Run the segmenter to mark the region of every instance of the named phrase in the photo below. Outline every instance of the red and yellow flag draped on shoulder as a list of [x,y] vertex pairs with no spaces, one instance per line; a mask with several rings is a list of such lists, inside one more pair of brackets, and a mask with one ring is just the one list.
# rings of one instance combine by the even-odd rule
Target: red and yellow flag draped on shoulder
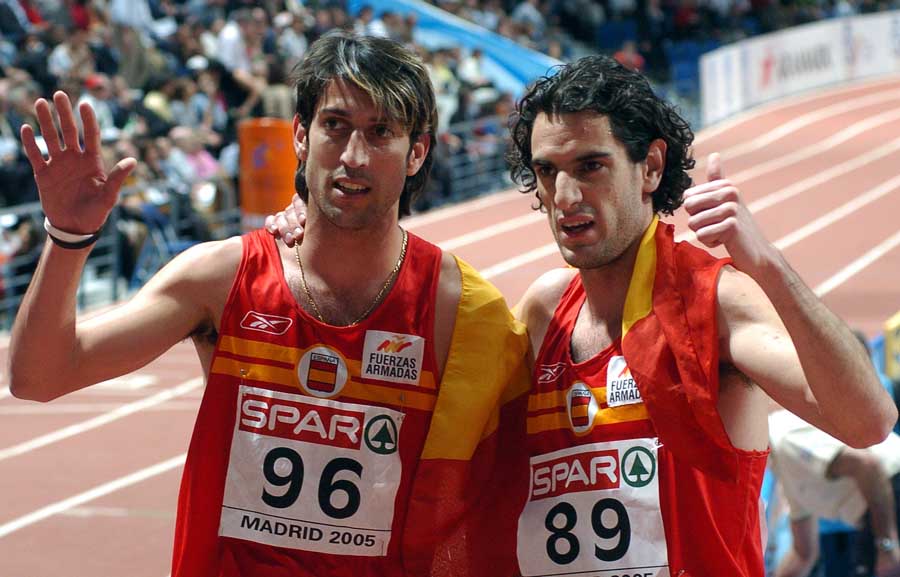
[[674,243],[672,225],[661,223],[655,218],[642,238],[624,308],[622,349],[662,443],[681,459],[705,473],[722,480],[733,481],[738,473],[738,454],[730,443],[717,410],[718,388],[718,342],[708,336],[718,334],[715,288],[720,268],[730,262],[726,259],[717,259],[688,243]]
[[404,551],[435,551],[434,559],[405,557],[404,564],[410,575],[428,575],[432,577],[503,577],[517,574],[515,551],[516,524],[527,493],[527,460],[524,419],[530,380],[526,359],[528,343],[524,327],[513,318],[502,295],[465,262],[458,260],[462,276],[462,291],[447,363],[442,377],[440,391],[413,485],[404,536]]

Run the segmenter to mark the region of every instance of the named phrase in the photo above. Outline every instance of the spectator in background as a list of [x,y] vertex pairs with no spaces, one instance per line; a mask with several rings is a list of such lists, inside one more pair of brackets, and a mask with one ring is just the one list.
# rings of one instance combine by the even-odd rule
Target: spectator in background
[[538,39],[543,36],[546,26],[546,20],[540,9],[540,0],[522,0],[512,11],[509,18],[514,22],[523,26],[532,31],[529,35],[532,39]]
[[28,33],[32,32],[33,26],[28,17],[28,15],[18,0],[0,0],[0,38],[6,39],[13,45],[17,45]]
[[447,50],[439,49],[427,55],[425,59],[427,68],[435,93],[438,112],[438,132],[446,131],[450,119],[455,113],[459,104],[459,95],[460,83],[450,66]]
[[22,124],[32,119],[21,115],[23,103],[29,101],[31,96],[24,86],[13,87],[11,79],[0,79],[0,206],[12,206],[26,202],[32,202],[38,199],[37,192],[27,162],[18,143],[18,132]]
[[148,40],[154,36],[154,29],[153,31],[154,20],[148,0],[109,0],[109,13],[111,23],[137,31],[141,35]]
[[237,85],[252,96],[261,94],[265,86],[265,79],[253,74],[253,64],[254,60],[262,57],[262,48],[261,44],[265,25],[265,11],[258,9],[241,9],[235,10],[219,34],[216,57],[230,74]]
[[813,569],[819,556],[819,518],[836,519],[862,530],[863,536],[857,540],[859,547],[851,552],[845,568],[825,565],[824,577],[841,577],[845,575],[886,577],[900,575],[900,552],[897,529],[897,496],[900,489],[900,437],[893,431],[884,442],[868,449],[853,449],[786,411],[779,410],[769,416],[771,456],[771,466],[783,488],[790,512],[791,544],[775,572],[775,577],[808,577]]
[[635,42],[630,40],[626,40],[618,51],[614,55],[614,59],[627,68],[636,72],[642,72],[645,64],[645,59],[638,51]]
[[160,75],[166,70],[166,63],[163,57],[157,49],[149,40],[145,40],[138,31],[128,26],[121,26],[114,26],[112,47],[119,53],[119,67],[118,74],[123,76],[129,87],[143,88],[152,77]]
[[60,25],[52,26],[51,37],[59,42],[51,52],[48,58],[48,71],[58,79],[62,79],[71,75],[81,80],[96,71],[95,59],[88,42],[89,36],[88,30],[83,28],[76,28],[68,31]]
[[41,249],[43,238],[42,230],[30,217],[7,214],[0,216],[0,299],[15,299],[22,296],[26,291],[28,283],[36,268]]
[[118,137],[119,131],[115,123],[114,114],[115,103],[110,79],[105,74],[93,73],[84,79],[84,90],[76,103],[87,102],[94,109],[101,135],[102,140],[114,140]]
[[288,12],[281,12],[274,18],[274,24],[279,32],[277,40],[277,52],[284,63],[284,71],[288,73],[303,56],[308,48],[309,44],[306,34],[306,24],[304,16],[300,14],[295,15]]
[[[820,556],[819,543],[819,518],[833,519],[861,529],[860,538],[855,540],[849,558],[824,565],[824,577],[842,577],[851,575],[861,577],[900,577],[900,542],[898,538],[898,521],[900,482],[900,436],[892,432],[885,441],[867,449],[854,449],[786,411],[780,410],[769,415],[770,454],[771,465],[788,504],[792,540],[775,573],[775,577],[808,577]],[[866,337],[857,331],[857,338],[870,354]]]
[[385,38],[389,37],[388,31],[383,20],[374,13],[373,7],[369,5],[365,5],[360,9],[354,22],[354,30],[357,34],[373,36]]
[[220,135],[224,135],[228,128],[228,112],[226,108],[224,95],[220,88],[219,75],[209,67],[209,61],[202,57],[194,57],[187,65],[195,74],[198,91],[194,93],[190,100],[190,109],[195,126],[199,123],[205,130],[214,132]]
[[200,36],[200,40],[204,56],[210,59],[214,59],[218,57],[219,43],[219,36],[227,23],[224,17],[215,17],[209,21],[209,25],[203,31]]

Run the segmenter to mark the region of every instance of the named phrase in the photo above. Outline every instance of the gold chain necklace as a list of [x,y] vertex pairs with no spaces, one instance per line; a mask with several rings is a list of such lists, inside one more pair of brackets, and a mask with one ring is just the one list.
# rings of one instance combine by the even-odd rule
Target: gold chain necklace
[[[408,236],[406,230],[401,229],[403,234],[401,252],[399,257],[390,273],[376,296],[370,305],[363,313],[347,326],[355,326],[369,315],[380,303],[383,299],[387,290],[393,283],[398,274],[406,255],[408,242]],[[327,323],[320,311],[311,293],[306,280],[299,250],[299,244],[295,244],[295,255],[299,270],[303,290],[308,303],[312,309],[317,319],[324,323]]]

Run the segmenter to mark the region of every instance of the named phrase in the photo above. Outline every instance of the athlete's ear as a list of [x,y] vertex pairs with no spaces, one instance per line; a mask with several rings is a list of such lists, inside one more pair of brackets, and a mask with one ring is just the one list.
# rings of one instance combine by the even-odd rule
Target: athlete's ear
[[664,172],[667,147],[666,141],[662,139],[654,139],[649,146],[647,156],[643,164],[643,185],[642,189],[644,193],[651,194],[656,191],[661,181]]
[[293,120],[293,144],[296,156],[300,161],[305,162],[308,155],[308,144],[307,133],[300,119],[299,115],[295,114]]
[[431,137],[427,134],[422,134],[412,144],[407,161],[407,176],[412,176],[416,174],[424,163],[431,145]]

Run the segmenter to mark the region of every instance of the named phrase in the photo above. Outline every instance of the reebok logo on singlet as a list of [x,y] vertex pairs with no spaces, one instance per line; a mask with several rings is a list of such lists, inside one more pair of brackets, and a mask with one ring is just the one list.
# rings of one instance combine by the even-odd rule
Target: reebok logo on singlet
[[425,339],[419,336],[381,331],[369,330],[366,334],[363,352],[361,377],[403,384],[419,385],[424,353]]
[[550,365],[544,364],[538,366],[539,374],[537,378],[538,383],[545,384],[556,382],[563,374],[566,368],[566,363],[561,362]]
[[282,335],[292,326],[293,322],[291,318],[261,313],[254,311],[248,311],[240,323],[241,328],[258,331],[275,335]]
[[610,361],[608,365],[607,374],[606,400],[609,407],[616,407],[634,404],[642,403],[642,397],[630,370],[627,365],[623,356],[615,356]]

